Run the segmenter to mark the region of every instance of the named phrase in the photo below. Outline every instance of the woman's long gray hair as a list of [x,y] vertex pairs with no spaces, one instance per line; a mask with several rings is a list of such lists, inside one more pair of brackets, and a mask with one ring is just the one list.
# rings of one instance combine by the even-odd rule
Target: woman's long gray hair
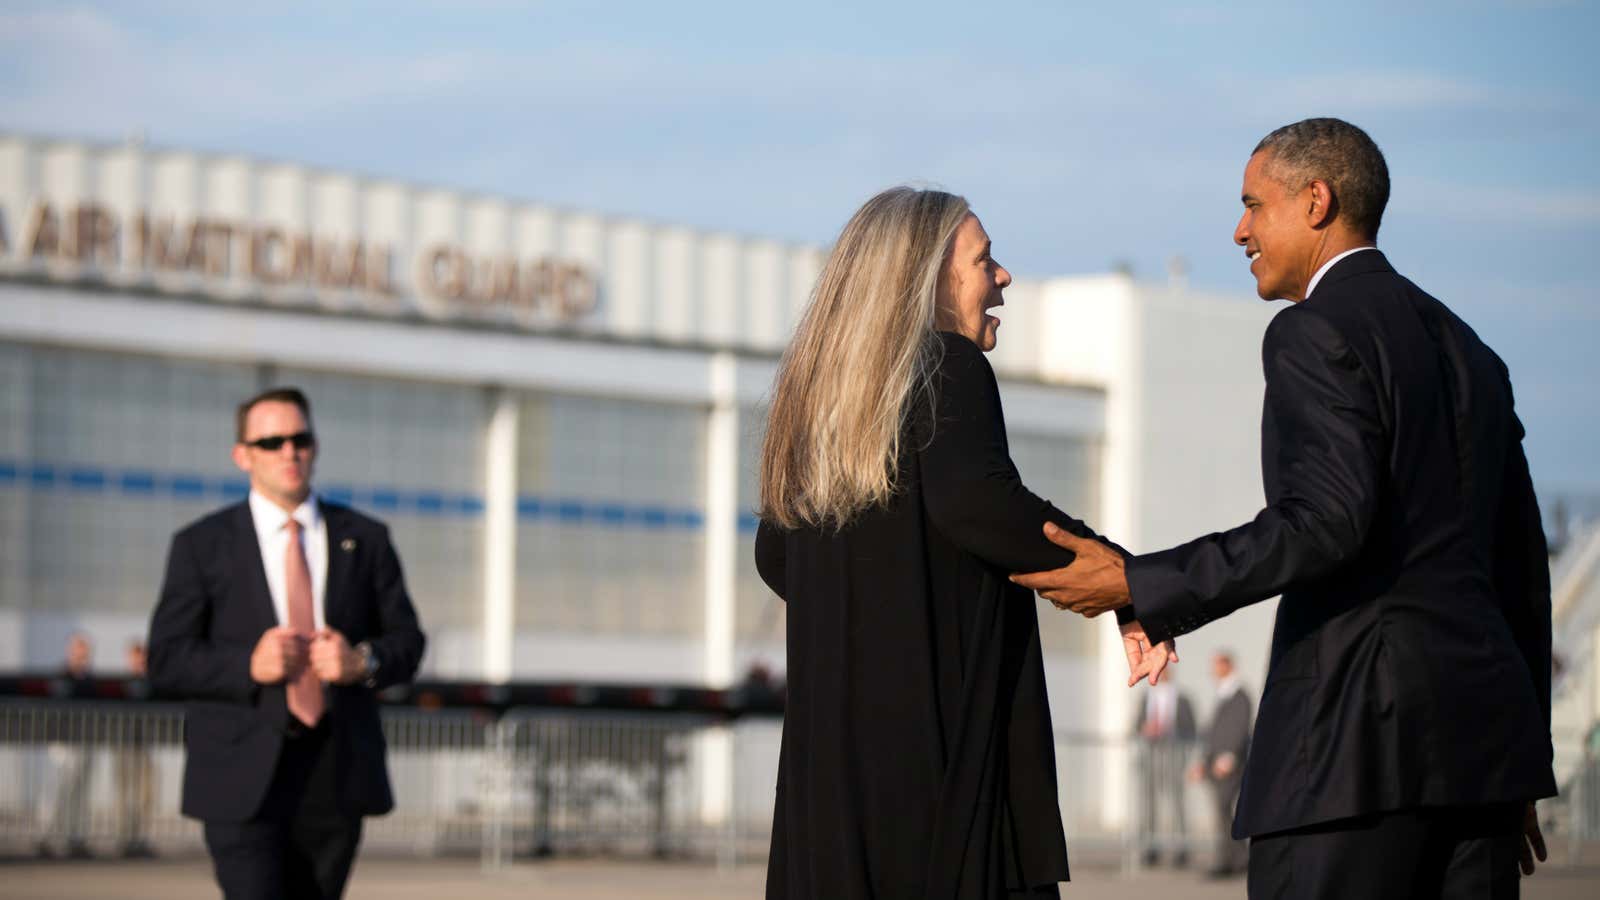
[[866,508],[887,502],[896,489],[902,425],[917,398],[931,399],[930,382],[940,350],[934,329],[936,297],[941,270],[956,231],[971,209],[963,197],[939,191],[897,187],[874,196],[853,215],[836,241],[792,341],[783,357],[769,412],[760,473],[760,515],[785,528],[809,526],[841,528]]

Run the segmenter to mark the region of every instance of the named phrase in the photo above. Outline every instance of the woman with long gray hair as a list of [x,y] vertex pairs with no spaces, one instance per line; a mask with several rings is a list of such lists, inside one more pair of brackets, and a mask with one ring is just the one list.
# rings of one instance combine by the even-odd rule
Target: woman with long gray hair
[[1009,456],[996,379],[983,353],[996,346],[997,308],[1011,276],[993,257],[987,233],[962,197],[938,191],[895,188],[873,197],[850,219],[835,244],[775,381],[761,463],[757,564],[764,581],[787,602],[787,700],[767,884],[768,898],[983,898],[1056,896],[1069,871],[1057,796],[1051,724],[1033,595],[1007,581],[1007,573],[1064,567],[1073,557],[1042,536],[1047,519],[1083,537],[1094,533],[1025,489]]

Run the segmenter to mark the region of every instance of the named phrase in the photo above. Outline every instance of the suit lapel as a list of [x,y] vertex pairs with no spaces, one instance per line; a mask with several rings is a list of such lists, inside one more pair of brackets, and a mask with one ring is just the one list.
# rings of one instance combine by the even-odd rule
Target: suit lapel
[[246,607],[262,625],[262,631],[279,625],[278,616],[269,589],[260,546],[248,501],[236,505],[231,517],[234,564],[233,569],[241,579],[241,590]]
[[347,593],[346,589],[353,566],[357,543],[350,533],[349,521],[343,508],[330,505],[319,500],[319,508],[324,521],[327,538],[327,567],[324,594],[324,618],[329,627],[346,630],[340,627],[343,601]]

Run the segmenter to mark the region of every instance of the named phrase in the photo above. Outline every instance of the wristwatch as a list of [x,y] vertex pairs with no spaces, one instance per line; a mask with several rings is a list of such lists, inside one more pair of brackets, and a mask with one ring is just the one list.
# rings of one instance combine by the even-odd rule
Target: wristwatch
[[362,667],[362,684],[369,688],[377,688],[377,677],[380,667],[380,660],[368,642],[364,641],[357,644],[354,649],[360,659]]

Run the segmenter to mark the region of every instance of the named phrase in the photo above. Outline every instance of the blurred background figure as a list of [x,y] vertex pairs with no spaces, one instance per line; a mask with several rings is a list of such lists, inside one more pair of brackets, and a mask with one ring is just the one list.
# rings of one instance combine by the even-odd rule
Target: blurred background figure
[[1239,679],[1231,651],[1219,650],[1212,657],[1212,673],[1216,686],[1216,708],[1203,739],[1201,757],[1190,770],[1190,781],[1208,781],[1212,788],[1217,831],[1212,865],[1207,873],[1209,877],[1220,878],[1242,875],[1247,871],[1248,853],[1246,841],[1233,839],[1231,833],[1234,811],[1242,781],[1243,766],[1250,742],[1253,703]]
[[[123,856],[127,858],[149,858],[155,855],[147,840],[146,829],[152,813],[154,794],[154,768],[146,732],[139,717],[129,717],[115,738],[118,745],[115,769],[119,834]],[[130,679],[128,686],[130,696],[141,699],[148,695],[146,646],[142,641],[134,640],[127,647],[125,663]]]
[[[1172,866],[1182,867],[1188,864],[1186,819],[1184,805],[1184,761],[1196,736],[1196,722],[1191,702],[1171,681],[1171,672],[1163,672],[1158,683],[1142,691],[1133,727],[1133,736],[1137,749],[1135,756],[1136,776],[1140,798],[1138,844],[1143,865],[1157,865],[1163,846],[1169,852]],[[1160,831],[1159,808],[1164,805],[1170,810],[1171,832]]]
[[[57,734],[46,750],[46,764],[38,813],[47,826],[37,848],[40,857],[52,857],[57,853],[53,841],[62,841],[67,858],[83,859],[91,856],[86,838],[88,830],[88,796],[93,766],[93,755],[86,746],[73,740],[80,735]],[[83,632],[72,632],[66,643],[64,668],[53,686],[53,694],[60,699],[92,697],[91,684],[92,644]]]

